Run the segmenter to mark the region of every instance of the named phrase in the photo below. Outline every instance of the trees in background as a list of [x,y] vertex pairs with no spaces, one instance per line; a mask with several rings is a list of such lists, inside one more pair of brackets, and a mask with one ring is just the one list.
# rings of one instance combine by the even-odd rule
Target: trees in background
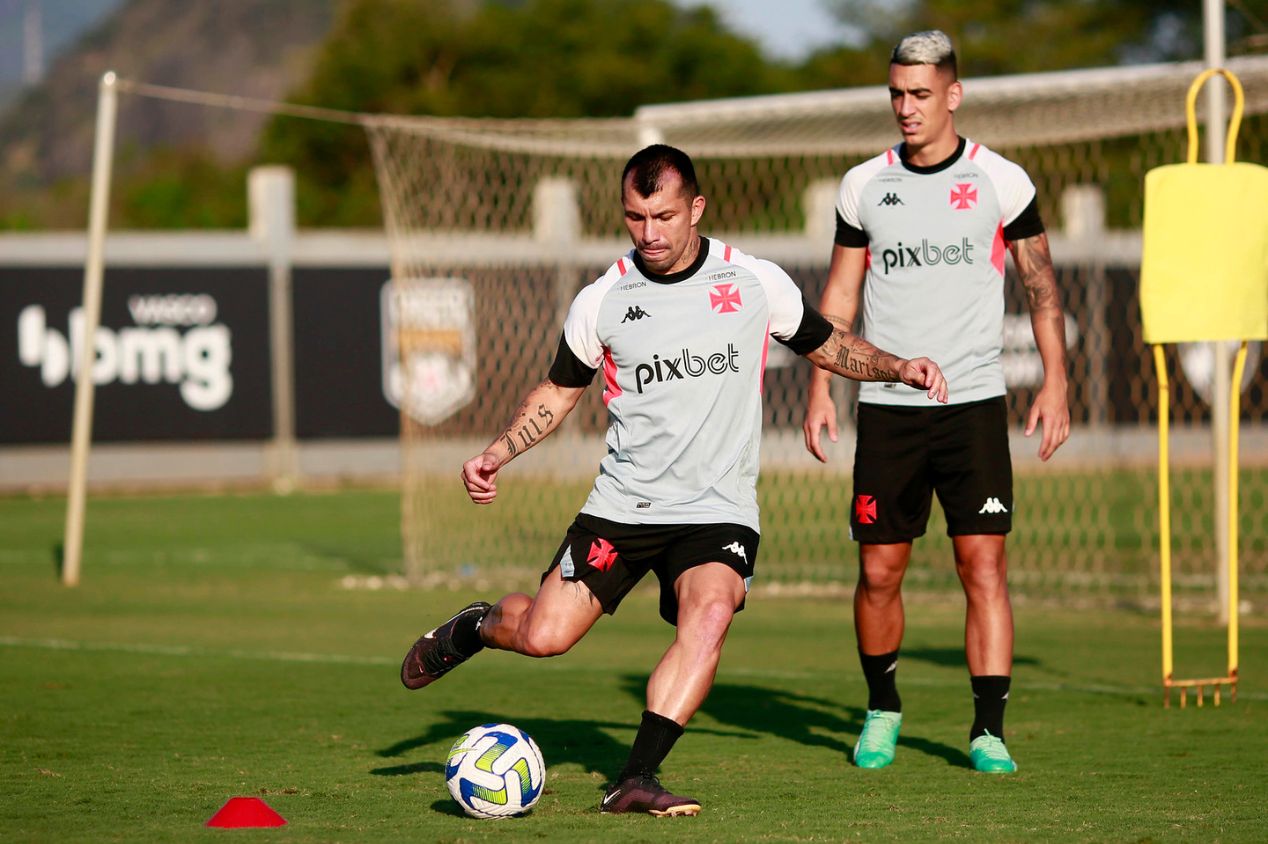
[[[754,42],[727,29],[712,8],[683,9],[665,0],[531,0],[477,3],[454,0],[351,0],[323,46],[312,76],[292,100],[359,112],[486,117],[583,117],[628,116],[641,104],[759,94],[796,89],[796,71],[766,59]],[[294,165],[300,178],[300,222],[311,225],[360,225],[376,222],[378,211],[369,151],[364,137],[355,128],[278,118],[266,128],[260,155]]]
[[[766,58],[752,39],[730,30],[709,7],[682,8],[669,0],[345,0],[308,76],[287,100],[358,112],[499,117],[593,117],[630,115],[638,105],[883,83],[891,46],[903,32],[941,28],[956,40],[962,74],[969,77],[1201,57],[1201,4],[1193,0],[821,0],[858,36],[853,42],[813,52],[797,64]],[[265,125],[253,161],[291,164],[299,175],[299,221],[306,226],[359,226],[379,223],[379,207],[368,145],[360,128],[278,116]],[[241,221],[245,161],[229,166],[193,148],[168,150],[119,177],[113,221],[118,226],[233,226]],[[1268,49],[1268,0],[1227,0],[1230,51]],[[62,185],[40,201],[9,209],[0,196],[0,226],[40,227],[45,205],[83,203],[84,185]]]

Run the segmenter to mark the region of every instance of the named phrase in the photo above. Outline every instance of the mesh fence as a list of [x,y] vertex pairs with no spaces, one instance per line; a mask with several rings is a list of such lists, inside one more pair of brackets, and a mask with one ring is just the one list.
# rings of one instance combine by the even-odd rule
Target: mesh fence
[[[629,120],[515,121],[367,118],[392,243],[402,380],[403,524],[408,575],[423,583],[532,582],[548,560],[587,493],[603,450],[606,414],[597,389],[589,391],[562,429],[502,472],[497,505],[487,509],[470,506],[457,478],[462,461],[478,452],[501,430],[522,395],[546,376],[569,301],[629,246],[622,233],[618,173],[630,154],[648,141],[666,141],[690,152],[709,203],[702,231],[784,266],[814,302],[822,291],[833,228],[833,203],[841,174],[895,141],[886,90],[877,88],[646,108]],[[965,81],[966,101],[956,120],[961,131],[1023,165],[1036,183],[1067,312],[1073,427],[1071,439],[1051,464],[1039,465],[1036,442],[1015,438],[1016,514],[1010,549],[1011,582],[1020,596],[1147,604],[1156,593],[1158,561],[1156,383],[1150,350],[1142,341],[1137,292],[1144,172],[1185,159],[1184,96],[1198,66],[1178,65]],[[854,387],[837,379],[843,435],[825,467],[805,454],[800,431],[810,364],[790,356],[772,355],[767,373],[760,495],[764,534],[758,580],[786,589],[852,584],[856,554],[847,533]],[[1214,351],[1205,345],[1167,349],[1173,387],[1173,553],[1177,594],[1203,603],[1215,601],[1215,513],[1210,398]],[[1254,344],[1242,389],[1240,544],[1242,597],[1253,603],[1268,600],[1268,366]],[[1020,286],[1009,270],[1004,359],[1013,429],[1019,433],[1042,374]],[[1268,58],[1230,61],[1248,93],[1237,157],[1263,163],[1268,137]],[[944,523],[936,507],[928,532],[916,545],[907,583],[917,588],[954,589],[955,577]]]

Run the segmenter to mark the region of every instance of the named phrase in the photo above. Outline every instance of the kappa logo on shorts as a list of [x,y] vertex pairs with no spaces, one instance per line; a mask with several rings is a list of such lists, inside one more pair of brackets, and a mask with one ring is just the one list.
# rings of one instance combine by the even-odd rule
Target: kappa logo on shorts
[[988,497],[982,507],[978,512],[980,514],[999,514],[1008,512],[1007,508],[1005,508],[997,497]]
[[746,551],[739,541],[733,541],[732,543],[722,546],[723,550],[727,550],[741,558],[747,563]]
[[856,521],[861,525],[866,525],[875,523],[877,518],[877,502],[873,496],[860,494],[856,497],[854,507]]
[[587,558],[587,563],[600,571],[606,572],[611,568],[618,554],[610,542],[601,538],[596,538],[591,546]]

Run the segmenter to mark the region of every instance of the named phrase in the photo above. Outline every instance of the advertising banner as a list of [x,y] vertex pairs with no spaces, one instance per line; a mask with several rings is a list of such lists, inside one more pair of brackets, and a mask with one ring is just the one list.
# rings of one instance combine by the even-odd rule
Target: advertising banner
[[[272,431],[268,325],[267,271],[262,268],[182,268],[110,268],[105,273],[100,327],[95,338],[95,356],[91,374],[95,384],[93,440],[100,441],[267,439]],[[0,413],[0,443],[68,443],[84,332],[81,306],[83,271],[80,267],[5,267],[0,268],[0,381],[3,385],[3,409]]]

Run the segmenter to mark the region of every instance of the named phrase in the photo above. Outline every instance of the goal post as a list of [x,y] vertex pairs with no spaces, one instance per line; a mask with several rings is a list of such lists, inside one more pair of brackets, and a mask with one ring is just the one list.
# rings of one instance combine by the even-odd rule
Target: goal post
[[71,459],[60,578],[64,585],[77,587],[80,577],[86,505],[87,464],[91,439],[94,396],[94,381],[91,375],[96,352],[94,339],[100,318],[104,262],[104,247],[107,225],[117,107],[117,75],[108,70],[99,81],[98,107],[94,145],[89,217],[88,248],[83,287],[83,328],[85,340],[82,344],[75,389],[72,429]]

